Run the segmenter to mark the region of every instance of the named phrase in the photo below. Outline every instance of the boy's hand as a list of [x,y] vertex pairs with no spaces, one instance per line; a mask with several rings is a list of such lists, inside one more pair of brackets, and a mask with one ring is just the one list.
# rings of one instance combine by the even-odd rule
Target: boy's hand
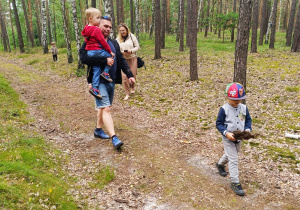
[[226,135],[227,138],[232,141],[236,141],[235,137],[234,139],[234,134],[230,132],[227,132]]
[[112,57],[115,57],[115,55],[112,51],[111,53]]

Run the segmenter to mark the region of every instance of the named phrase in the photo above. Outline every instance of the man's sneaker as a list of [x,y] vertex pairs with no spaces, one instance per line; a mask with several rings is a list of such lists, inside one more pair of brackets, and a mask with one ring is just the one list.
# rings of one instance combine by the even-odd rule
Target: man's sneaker
[[102,99],[102,97],[99,91],[100,90],[98,90],[94,88],[93,88],[89,90],[89,93],[95,97],[95,98]]
[[120,139],[116,136],[115,135],[112,139],[112,143],[115,148],[115,149],[119,149],[123,144],[123,142],[119,140]]
[[240,183],[231,183],[231,187],[234,192],[238,195],[240,196],[244,196],[245,194],[244,189],[243,191],[242,187]]
[[221,165],[220,166],[217,162],[216,164],[216,168],[217,166],[220,175],[224,177],[228,176],[227,175],[227,172],[225,170],[225,166]]
[[94,132],[94,137],[104,139],[109,139],[110,138],[109,135],[106,134],[102,129],[96,128]]
[[112,82],[113,81],[108,73],[103,72],[99,75],[102,77],[106,80],[110,82]]

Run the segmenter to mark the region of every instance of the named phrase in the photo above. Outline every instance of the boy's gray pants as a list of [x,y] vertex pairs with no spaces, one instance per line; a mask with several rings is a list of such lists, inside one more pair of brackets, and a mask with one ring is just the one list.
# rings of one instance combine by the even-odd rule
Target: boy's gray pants
[[238,162],[238,152],[240,151],[241,145],[241,141],[237,144],[234,143],[234,142],[223,136],[222,137],[222,138],[224,146],[224,154],[221,158],[218,163],[220,165],[225,165],[227,162],[229,167],[229,172],[232,184],[233,183],[239,183],[239,179]]

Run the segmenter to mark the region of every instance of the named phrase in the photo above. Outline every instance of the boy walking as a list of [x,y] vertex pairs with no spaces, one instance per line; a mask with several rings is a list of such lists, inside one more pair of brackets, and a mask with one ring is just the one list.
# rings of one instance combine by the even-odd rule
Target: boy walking
[[239,181],[238,160],[238,153],[241,147],[241,140],[235,139],[232,132],[236,130],[242,131],[246,131],[250,132],[252,130],[251,125],[252,122],[247,106],[241,103],[243,99],[246,99],[245,91],[243,86],[238,83],[231,83],[227,85],[225,93],[229,102],[225,104],[220,108],[216,122],[216,126],[218,130],[222,135],[222,139],[224,146],[224,154],[221,158],[216,164],[216,168],[217,167],[221,176],[227,176],[227,172],[225,170],[225,164],[228,163],[229,168],[229,172],[231,180],[231,187],[236,194],[242,196],[246,195]]
[[57,59],[58,50],[55,44],[55,42],[51,42],[51,46],[52,45],[50,49],[51,53],[52,51],[53,61],[55,61],[56,63]]
[[[100,29],[99,28],[101,16],[101,12],[97,9],[93,8],[89,8],[85,10],[85,16],[89,23],[90,24],[86,25],[81,34],[85,37],[86,46],[85,50],[89,51],[87,52],[88,56],[95,58],[103,57],[107,58],[108,57],[115,57],[115,54],[111,50],[104,37]],[[94,97],[101,99],[103,97],[100,95],[99,88],[100,76],[109,82],[113,81],[110,76],[109,72],[112,66],[106,65],[102,73],[101,72],[100,66],[93,66],[93,80],[92,84],[93,88],[90,92]]]

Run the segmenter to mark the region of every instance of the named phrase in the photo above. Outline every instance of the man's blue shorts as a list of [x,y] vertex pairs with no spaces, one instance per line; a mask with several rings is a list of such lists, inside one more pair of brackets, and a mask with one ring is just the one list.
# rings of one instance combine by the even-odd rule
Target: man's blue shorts
[[95,98],[96,105],[96,109],[98,109],[106,107],[111,106],[113,101],[115,87],[115,83],[113,82],[109,83],[100,83],[99,86],[99,91],[102,96],[102,99],[99,99]]

